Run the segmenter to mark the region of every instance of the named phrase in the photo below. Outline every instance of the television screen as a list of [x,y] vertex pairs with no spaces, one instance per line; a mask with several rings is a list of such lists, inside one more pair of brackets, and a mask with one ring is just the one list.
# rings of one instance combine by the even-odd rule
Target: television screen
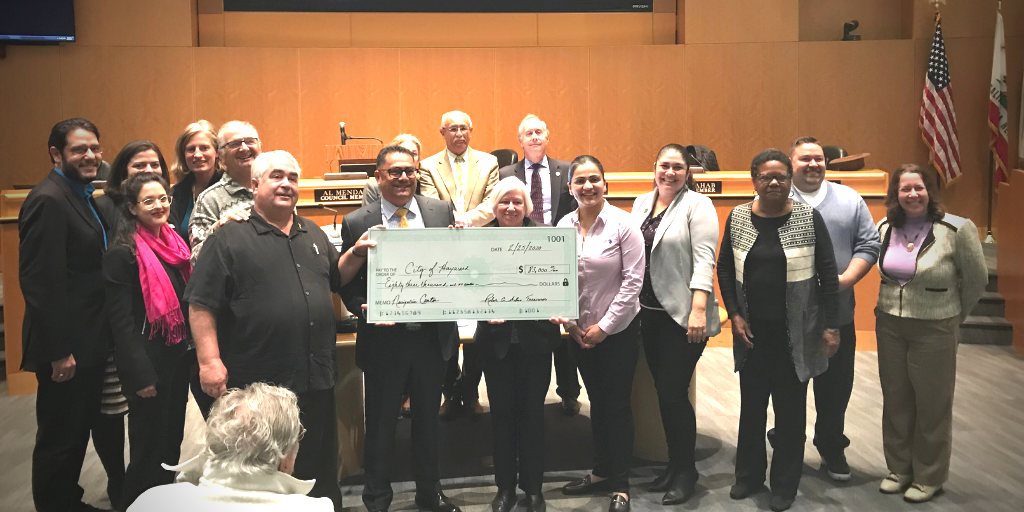
[[71,42],[75,40],[75,33],[73,0],[0,0],[0,44],[25,43],[48,43]]
[[543,12],[652,12],[652,0],[224,0],[224,11],[326,12],[429,12],[444,13],[473,12],[477,13],[496,12],[516,12],[520,13]]

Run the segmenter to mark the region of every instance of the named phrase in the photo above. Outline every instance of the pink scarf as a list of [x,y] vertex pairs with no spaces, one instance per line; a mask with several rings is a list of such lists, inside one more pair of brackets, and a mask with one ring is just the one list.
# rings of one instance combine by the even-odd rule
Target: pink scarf
[[139,268],[140,281],[147,317],[151,325],[150,340],[158,332],[165,337],[167,346],[175,345],[187,337],[187,328],[180,307],[180,302],[172,284],[160,261],[176,267],[187,284],[191,274],[190,251],[188,247],[169,225],[163,225],[158,238],[138,224],[134,237]]

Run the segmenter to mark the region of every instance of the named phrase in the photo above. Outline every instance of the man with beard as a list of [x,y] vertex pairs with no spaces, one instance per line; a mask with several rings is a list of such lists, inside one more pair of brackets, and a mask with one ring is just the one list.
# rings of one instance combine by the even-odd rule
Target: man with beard
[[[25,302],[22,369],[36,373],[38,385],[36,408],[37,433],[32,458],[32,490],[35,507],[38,512],[99,510],[80,501],[84,492],[78,483],[91,431],[99,446],[111,434],[97,429],[102,424],[100,406],[105,364],[111,349],[107,316],[103,313],[104,291],[100,261],[107,245],[106,229],[91,195],[96,190],[92,185],[101,162],[98,128],[86,119],[74,118],[61,121],[52,128],[48,143],[48,151],[54,168],[28,195],[19,213],[19,279]],[[111,501],[116,504],[120,497],[108,486]],[[118,424],[121,443],[119,449],[123,451],[123,424]]]
[[[521,122],[518,133],[518,139],[524,151],[524,159],[516,163],[499,169],[499,179],[515,176],[526,184],[534,208],[530,216],[537,223],[555,226],[560,219],[577,208],[576,200],[570,194],[568,184],[569,162],[553,159],[546,155],[550,135],[546,123],[533,114],[529,114]],[[556,392],[561,399],[563,413],[571,416],[579,413],[580,407],[578,400],[581,388],[577,374],[577,367],[569,352],[568,340],[564,340],[553,350],[553,359],[556,377]]]
[[[856,191],[846,186],[824,180],[826,165],[822,147],[815,137],[801,137],[791,145],[790,158],[794,169],[790,197],[795,201],[810,205],[821,214],[831,237],[839,278],[838,304],[840,345],[836,353],[829,359],[827,371],[813,378],[813,386],[816,415],[814,443],[820,454],[823,468],[831,479],[838,481],[848,481],[852,475],[844,452],[850,443],[844,432],[846,410],[852,393],[856,345],[854,285],[865,276],[878,259],[880,244],[878,231],[865,202]],[[773,440],[773,431],[769,431],[769,440]]]
[[[183,296],[189,304],[190,323],[196,346],[202,390],[211,397],[219,397],[229,388],[241,388],[255,382],[273,383],[289,389],[297,394],[302,423],[306,429],[295,463],[295,478],[316,480],[309,496],[331,498],[337,511],[343,507],[337,476],[338,441],[333,387],[336,379],[334,357],[336,338],[332,292],[337,292],[365,261],[348,254],[341,257],[326,235],[314,222],[296,215],[294,209],[298,199],[300,168],[293,156],[282,150],[260,154],[252,164],[253,211],[246,222],[227,222],[209,237]],[[364,252],[363,243],[354,245]]]
[[247,216],[253,202],[253,194],[249,187],[252,163],[261,152],[261,143],[256,129],[250,123],[235,120],[224,123],[218,131],[217,140],[219,156],[225,167],[225,172],[219,181],[206,189],[197,197],[189,227],[189,241],[192,252],[192,264],[196,264],[204,242],[212,232],[231,219],[244,220]]

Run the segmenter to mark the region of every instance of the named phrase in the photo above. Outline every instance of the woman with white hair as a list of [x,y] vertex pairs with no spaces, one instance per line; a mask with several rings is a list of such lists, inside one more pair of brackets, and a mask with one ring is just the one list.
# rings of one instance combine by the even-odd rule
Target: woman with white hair
[[300,441],[304,433],[300,420],[296,394],[286,389],[262,383],[255,383],[244,389],[230,389],[213,404],[207,424],[204,453],[180,465],[167,468],[179,472],[177,483],[156,487],[141,495],[127,512],[152,512],[186,510],[201,512],[254,510],[259,511],[334,511],[330,498],[314,498],[306,496],[315,482],[299,480],[291,476]]
[[[551,353],[560,340],[559,327],[546,320],[537,321],[519,320],[515,321],[491,320],[479,322],[473,339],[479,348],[492,416],[495,478],[498,491],[492,503],[493,512],[508,512],[516,507],[516,484],[527,494],[527,512],[543,512],[546,508],[541,488],[543,478],[544,428],[543,409],[550,380]],[[517,177],[511,176],[499,181],[489,200],[495,219],[483,227],[525,227],[544,226],[528,218],[533,206],[524,184]]]

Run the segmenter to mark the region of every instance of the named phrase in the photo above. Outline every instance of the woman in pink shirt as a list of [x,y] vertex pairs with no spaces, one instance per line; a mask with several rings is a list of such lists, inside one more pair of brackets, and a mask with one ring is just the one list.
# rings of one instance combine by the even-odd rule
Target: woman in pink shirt
[[601,493],[613,493],[609,512],[626,512],[630,510],[628,476],[633,449],[634,425],[631,407],[631,389],[639,352],[639,294],[642,286],[645,266],[644,242],[638,226],[628,213],[609,204],[604,198],[607,186],[602,165],[594,156],[585,155],[576,158],[570,165],[570,190],[580,207],[560,220],[558,226],[575,228],[577,232],[579,295],[579,319],[566,322],[566,330],[576,342],[572,349],[590,398],[594,448],[594,466],[591,473],[564,486],[563,493],[570,495]]

